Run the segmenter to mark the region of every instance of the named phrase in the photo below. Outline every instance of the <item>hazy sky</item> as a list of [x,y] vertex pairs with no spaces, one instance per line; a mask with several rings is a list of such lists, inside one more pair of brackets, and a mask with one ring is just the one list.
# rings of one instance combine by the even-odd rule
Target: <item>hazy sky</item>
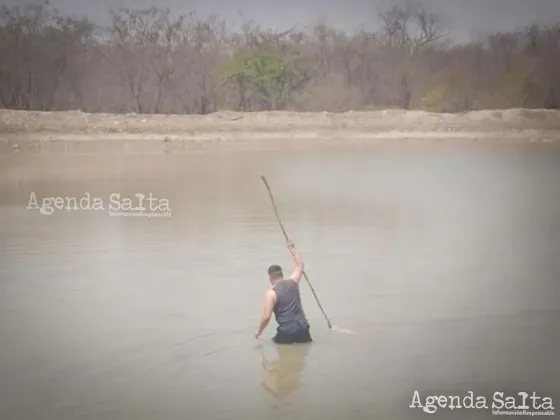
[[[346,29],[353,29],[360,25],[370,26],[374,24],[376,8],[396,4],[403,4],[403,0],[217,0],[51,0],[51,4],[63,12],[73,14],[85,15],[97,21],[106,20],[106,11],[112,7],[144,8],[156,4],[160,7],[167,7],[176,12],[196,11],[201,15],[216,13],[233,22],[241,22],[238,12],[242,11],[245,16],[253,18],[263,25],[282,29],[296,25],[303,27],[320,18],[326,18],[331,25]],[[553,23],[560,21],[560,0],[415,0],[428,8],[445,16],[452,31],[462,39],[475,33],[484,33],[510,29],[536,22]],[[0,4],[24,4],[26,0],[0,0]]]

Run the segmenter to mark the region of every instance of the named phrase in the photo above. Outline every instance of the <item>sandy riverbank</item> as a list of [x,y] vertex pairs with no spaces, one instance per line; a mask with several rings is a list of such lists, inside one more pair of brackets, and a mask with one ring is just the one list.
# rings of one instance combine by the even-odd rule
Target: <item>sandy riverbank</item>
[[398,143],[402,141],[437,142],[452,141],[501,143],[560,142],[560,111],[513,109],[508,110],[476,111],[458,114],[440,114],[417,111],[389,110],[384,111],[333,113],[262,112],[250,113],[220,112],[203,116],[112,114],[89,114],[78,111],[60,112],[35,112],[0,110],[0,153],[29,152],[57,152],[150,151],[179,152],[208,145],[265,147],[273,144],[284,145],[365,143]]

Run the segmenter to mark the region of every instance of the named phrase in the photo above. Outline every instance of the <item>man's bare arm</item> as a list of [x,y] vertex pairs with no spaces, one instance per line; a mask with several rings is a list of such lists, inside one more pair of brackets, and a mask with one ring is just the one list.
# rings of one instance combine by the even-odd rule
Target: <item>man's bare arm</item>
[[304,264],[301,257],[299,253],[295,247],[294,243],[290,241],[288,244],[288,248],[293,257],[295,267],[290,277],[290,279],[294,280],[295,282],[299,283],[303,273],[304,269]]
[[258,339],[264,330],[268,325],[273,312],[274,304],[275,306],[276,295],[273,290],[268,290],[265,296],[265,300],[263,314],[260,321],[259,325],[255,334],[255,337]]

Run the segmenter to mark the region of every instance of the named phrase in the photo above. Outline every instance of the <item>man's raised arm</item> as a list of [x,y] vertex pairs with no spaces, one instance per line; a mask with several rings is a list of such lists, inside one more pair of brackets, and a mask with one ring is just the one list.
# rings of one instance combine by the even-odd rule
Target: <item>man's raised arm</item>
[[289,241],[288,244],[288,248],[293,257],[295,267],[290,277],[290,279],[294,280],[295,282],[299,283],[303,273],[304,269],[304,264],[300,255],[295,246],[293,242]]

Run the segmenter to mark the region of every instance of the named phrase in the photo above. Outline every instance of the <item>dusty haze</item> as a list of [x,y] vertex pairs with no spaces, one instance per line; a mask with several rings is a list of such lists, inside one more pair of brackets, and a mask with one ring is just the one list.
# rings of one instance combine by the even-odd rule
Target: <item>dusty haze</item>
[[[409,420],[426,417],[421,410],[408,408],[415,389],[422,395],[486,395],[501,390],[510,395],[523,391],[553,398],[556,414],[560,409],[559,323],[560,233],[560,50],[557,0],[425,1],[420,3],[287,1],[197,2],[126,2],[53,0],[53,5],[0,9],[0,340],[0,418],[12,420],[297,419]],[[306,283],[301,294],[315,341],[309,346],[276,347],[271,341],[272,324],[258,343],[254,336],[267,284],[266,267],[278,263],[287,268],[291,262],[267,194],[258,177],[264,173],[270,182],[285,226],[304,256],[306,270],[333,324],[359,334],[342,334],[328,329]],[[54,209],[50,215],[28,205],[32,195],[42,203],[56,197],[107,197],[151,195],[170,200],[170,217],[108,213],[107,208]],[[492,419],[491,411],[439,411],[435,418]],[[236,9],[257,20],[243,27]],[[176,15],[194,9],[201,15]]]
[[[297,19],[282,29],[271,29],[258,19],[237,19],[216,9],[212,16],[165,9],[163,5],[134,4],[132,9],[106,8],[108,20],[102,27],[96,26],[90,15],[82,19],[71,15],[67,7],[56,8],[39,3],[25,3],[19,7],[0,7],[0,31],[6,43],[0,44],[2,80],[0,87],[0,103],[5,109],[36,111],[80,110],[91,113],[124,114],[207,114],[225,111],[253,112],[258,111],[340,112],[397,109],[450,113],[492,109],[560,109],[560,47],[557,15],[542,1],[531,9],[534,13],[522,20],[523,10],[516,1],[503,8],[496,1],[486,8],[472,4],[475,21],[491,20],[497,25],[470,42],[453,44],[455,30],[436,3],[389,3],[371,4],[371,21],[377,23],[358,30],[339,29],[335,20],[309,20],[309,26],[297,26]],[[510,25],[501,30],[496,23],[509,14],[516,15]],[[540,11],[549,19],[536,19]],[[325,11],[334,8],[325,2]]]
[[[156,3],[161,7],[168,7],[177,13],[195,11],[201,15],[218,14],[239,24],[244,18],[253,18],[265,26],[281,30],[294,26],[304,27],[320,19],[324,19],[335,27],[347,30],[353,30],[360,26],[371,27],[376,25],[374,15],[377,8],[404,4],[401,0],[348,0],[344,1],[306,0],[289,0],[285,1],[265,0],[244,0],[238,1],[216,0],[201,1],[197,0],[166,0]],[[439,12],[446,20],[457,40],[465,41],[471,38],[497,31],[510,31],[533,23],[542,24],[555,24],[560,18],[560,4],[555,0],[539,0],[532,2],[521,0],[472,0],[467,2],[459,0],[420,0],[416,2]],[[110,8],[128,7],[135,8],[147,8],[154,4],[148,0],[99,0],[94,4],[86,0],[51,0],[51,4],[63,12],[75,15],[85,15],[101,23],[107,23],[109,19],[106,11]],[[0,4],[14,5],[23,3],[17,0],[2,0]]]

